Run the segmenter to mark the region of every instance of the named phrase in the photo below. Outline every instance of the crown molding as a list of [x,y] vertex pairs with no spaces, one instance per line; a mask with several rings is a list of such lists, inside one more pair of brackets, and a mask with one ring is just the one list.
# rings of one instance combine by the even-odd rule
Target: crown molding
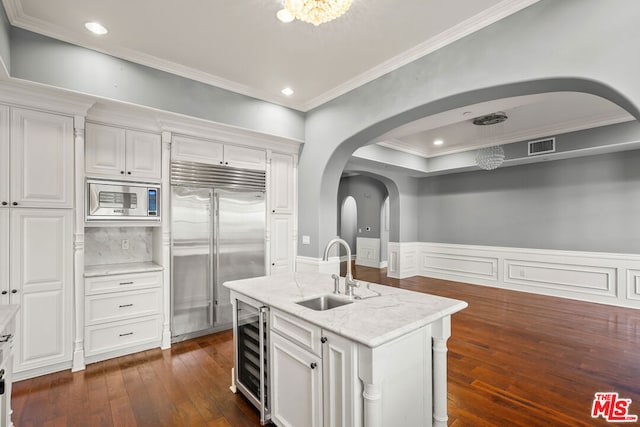
[[50,86],[23,80],[9,78],[0,81],[0,101],[14,105],[19,106],[73,116],[84,116],[95,102],[95,98],[86,96]]
[[2,0],[11,25],[139,64],[240,94],[304,112],[308,111],[437,50],[525,8],[540,0],[504,0],[430,39],[392,58],[310,100],[297,102],[247,85],[217,76],[174,62],[126,48],[106,48],[98,44],[93,36],[79,34],[26,15],[21,5],[21,0]]
[[529,6],[538,2],[540,0],[505,0],[481,12],[422,43],[386,61],[318,96],[302,104],[302,111],[308,111],[395,70],[454,42],[472,33],[480,30]]

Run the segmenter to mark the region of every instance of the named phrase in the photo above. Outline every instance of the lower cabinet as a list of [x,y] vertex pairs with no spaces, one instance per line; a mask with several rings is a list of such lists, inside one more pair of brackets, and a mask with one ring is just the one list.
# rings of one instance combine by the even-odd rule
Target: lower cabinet
[[279,426],[306,426],[349,427],[362,425],[362,401],[361,386],[357,374],[357,344],[339,335],[322,329],[317,326],[278,310],[271,309],[270,325],[271,333],[270,349],[271,361],[272,421]]
[[163,299],[162,288],[162,271],[155,271],[90,277],[85,278],[85,355],[90,362],[126,354],[160,345],[163,325],[162,310]]

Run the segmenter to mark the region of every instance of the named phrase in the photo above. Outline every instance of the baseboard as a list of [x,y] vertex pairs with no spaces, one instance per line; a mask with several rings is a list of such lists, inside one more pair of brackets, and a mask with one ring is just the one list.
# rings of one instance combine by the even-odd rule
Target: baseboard
[[390,277],[404,278],[416,275],[559,297],[625,307],[640,308],[640,255],[588,252],[446,244],[423,242],[389,243],[389,262],[388,273]]
[[36,368],[15,372],[13,374],[12,381],[16,382],[61,371],[68,370],[72,369],[72,362],[71,361],[45,366],[40,368]]

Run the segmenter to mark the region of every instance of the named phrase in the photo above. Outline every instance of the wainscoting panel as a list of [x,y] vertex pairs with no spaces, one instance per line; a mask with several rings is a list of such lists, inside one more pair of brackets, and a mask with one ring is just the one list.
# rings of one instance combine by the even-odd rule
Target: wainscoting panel
[[357,237],[356,242],[356,265],[359,265],[376,268],[380,268],[380,238],[369,238]]
[[616,296],[617,269],[612,267],[597,267],[593,266],[550,263],[538,263],[508,259],[504,260],[505,268],[505,283],[510,283],[516,285],[524,285],[554,289],[562,289],[599,295]]
[[417,275],[554,296],[626,307],[640,308],[640,255],[533,249],[415,242],[404,243],[390,242],[388,276],[396,278],[404,278]]

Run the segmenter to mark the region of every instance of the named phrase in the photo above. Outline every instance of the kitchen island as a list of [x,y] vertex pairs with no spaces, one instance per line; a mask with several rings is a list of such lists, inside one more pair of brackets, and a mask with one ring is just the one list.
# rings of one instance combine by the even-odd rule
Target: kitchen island
[[[312,273],[288,273],[224,283],[231,291],[235,324],[242,315],[238,313],[238,306],[246,301],[269,312],[262,327],[269,345],[262,359],[266,359],[270,374],[262,376],[268,393],[266,412],[270,412],[272,422],[282,426],[363,426],[370,427],[388,425],[419,426],[447,426],[446,342],[450,335],[451,315],[465,308],[466,302],[361,281],[354,299],[332,295],[333,304],[346,304],[323,310],[313,309],[298,303],[333,294],[334,282],[330,274]],[[236,373],[239,369],[238,342],[238,328],[234,328],[234,341],[236,345]],[[344,290],[344,278],[339,287]]]

